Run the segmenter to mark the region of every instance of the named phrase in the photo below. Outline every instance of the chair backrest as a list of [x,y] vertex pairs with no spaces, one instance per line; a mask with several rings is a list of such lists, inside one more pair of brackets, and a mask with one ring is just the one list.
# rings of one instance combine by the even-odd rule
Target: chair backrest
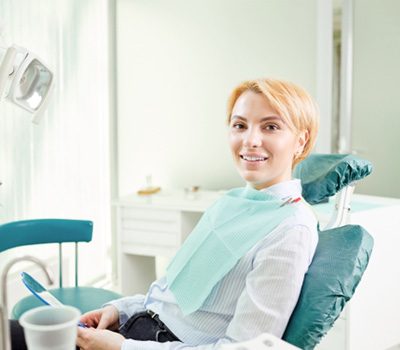
[[373,240],[369,233],[360,226],[356,225],[347,225],[341,227],[319,232],[319,240],[314,258],[305,277],[300,297],[283,336],[284,340],[304,350],[314,349],[339,316],[346,303],[352,296],[367,266],[373,247]]
[[89,242],[92,238],[93,225],[92,221],[82,220],[54,219],[37,219],[33,220],[27,220],[11,222],[0,225],[0,252],[16,247],[21,246],[37,244],[52,243],[77,242]]
[[[304,199],[311,204],[319,203],[338,193],[335,211],[331,220],[330,230],[319,231],[319,240],[313,260],[305,277],[298,302],[292,314],[282,339],[305,350],[313,349],[333,325],[343,309],[346,303],[352,296],[367,266],[373,247],[373,239],[367,231],[358,225],[348,225],[337,227],[347,220],[339,214],[349,213],[352,190],[348,191],[349,188],[354,188],[354,184],[370,174],[372,170],[372,164],[368,161],[352,155],[334,154],[313,154],[295,168],[294,176],[301,179]],[[346,197],[344,201],[340,199]]]
[[84,220],[58,219],[36,219],[34,220],[27,220],[10,222],[0,225],[0,252],[16,247],[39,244],[54,243],[59,243],[59,287],[63,287],[63,270],[62,243],[75,242],[75,286],[78,286],[78,242],[88,242],[92,240],[93,225],[92,221]]

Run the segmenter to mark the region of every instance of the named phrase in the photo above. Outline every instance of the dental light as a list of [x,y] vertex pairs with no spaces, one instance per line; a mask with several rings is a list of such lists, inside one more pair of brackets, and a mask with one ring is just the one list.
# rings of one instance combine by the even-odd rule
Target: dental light
[[50,93],[54,84],[53,74],[47,66],[35,55],[23,47],[13,46],[6,49],[0,48],[0,100],[5,97],[9,101],[33,114],[32,122],[37,124],[48,102]]

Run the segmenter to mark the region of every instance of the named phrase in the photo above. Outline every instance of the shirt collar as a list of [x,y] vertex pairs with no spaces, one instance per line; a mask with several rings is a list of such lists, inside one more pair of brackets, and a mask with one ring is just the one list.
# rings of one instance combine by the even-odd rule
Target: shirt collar
[[[293,179],[287,181],[281,182],[266,188],[260,190],[260,191],[277,196],[283,200],[292,197],[294,198],[301,197],[302,192],[302,188],[300,179]],[[247,186],[251,187],[251,185],[247,183]]]

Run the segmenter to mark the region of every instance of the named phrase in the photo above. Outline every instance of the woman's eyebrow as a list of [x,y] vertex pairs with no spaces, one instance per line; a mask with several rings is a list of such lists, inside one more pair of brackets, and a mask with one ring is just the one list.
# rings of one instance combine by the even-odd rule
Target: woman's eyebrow
[[265,117],[260,120],[261,122],[268,121],[279,121],[284,122],[282,118],[279,116],[268,116],[266,117]]
[[231,118],[231,120],[236,119],[246,120],[247,119],[239,115],[232,115]]
[[[273,116],[269,116],[263,117],[260,121],[260,122],[271,121],[279,121],[284,122],[282,118],[278,116],[272,115]],[[231,120],[238,119],[245,121],[248,120],[244,117],[239,115],[233,115],[231,118]]]

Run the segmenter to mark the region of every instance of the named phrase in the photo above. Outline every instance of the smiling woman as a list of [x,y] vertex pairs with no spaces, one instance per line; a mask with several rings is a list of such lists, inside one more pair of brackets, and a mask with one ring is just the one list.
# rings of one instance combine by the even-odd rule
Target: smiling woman
[[[251,339],[266,331],[281,338],[299,296],[304,276],[312,259],[317,242],[316,218],[301,198],[300,180],[292,180],[291,174],[294,164],[305,158],[313,147],[318,126],[318,110],[311,97],[302,89],[291,83],[270,79],[244,82],[233,91],[228,106],[229,142],[238,172],[249,185],[244,188],[233,189],[216,201],[204,214],[168,267],[166,275],[153,283],[146,297],[139,295],[114,301],[103,309],[90,312],[80,320],[98,329],[79,329],[78,345],[85,350],[100,349],[106,344],[108,349],[214,349],[224,344]],[[119,334],[111,333],[119,327]]]

